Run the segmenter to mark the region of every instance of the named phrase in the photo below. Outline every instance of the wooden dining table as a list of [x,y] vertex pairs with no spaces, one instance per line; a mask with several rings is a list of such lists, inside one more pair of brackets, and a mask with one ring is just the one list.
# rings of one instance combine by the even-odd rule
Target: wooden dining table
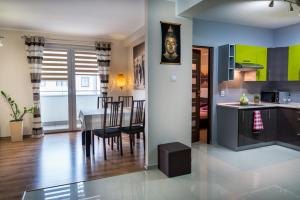
[[[81,121],[82,139],[82,144],[85,148],[85,151],[86,157],[90,157],[90,152],[92,143],[91,142],[92,136],[91,132],[96,129],[103,129],[104,121],[103,123],[104,117],[104,108],[100,108],[98,109],[84,109],[80,110],[79,115],[79,120]],[[131,108],[129,107],[125,107],[123,108],[122,127],[128,127],[130,124],[130,120]],[[107,112],[108,116],[110,114],[110,110],[108,109],[107,108]]]

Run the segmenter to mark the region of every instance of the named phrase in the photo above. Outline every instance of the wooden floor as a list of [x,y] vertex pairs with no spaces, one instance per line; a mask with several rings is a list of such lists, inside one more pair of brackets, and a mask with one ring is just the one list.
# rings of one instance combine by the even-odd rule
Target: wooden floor
[[25,190],[31,190],[48,187],[75,182],[101,178],[142,170],[144,166],[144,152],[142,139],[137,140],[134,152],[134,156],[130,154],[128,135],[123,135],[123,144],[124,156],[121,157],[115,146],[113,151],[107,145],[107,161],[104,161],[103,154],[102,140],[95,140],[95,155],[89,159],[85,158],[84,149],[81,144],[81,133],[62,133],[60,134],[50,134],[41,139],[36,139],[26,138],[23,142],[11,143],[9,139],[0,139],[0,199],[8,199],[6,200],[20,199]]

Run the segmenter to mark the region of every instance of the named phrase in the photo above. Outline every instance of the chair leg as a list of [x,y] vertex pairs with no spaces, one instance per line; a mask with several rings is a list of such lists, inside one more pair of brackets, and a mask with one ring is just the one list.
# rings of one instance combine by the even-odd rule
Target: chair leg
[[143,142],[144,152],[145,150],[145,131],[143,131]]
[[120,143],[119,141],[120,146],[120,150],[121,156],[123,156],[123,152],[122,141],[122,133],[119,138],[120,138]]
[[117,139],[117,149],[119,152],[120,147],[119,149],[120,140],[120,136],[118,136]]
[[105,137],[103,137],[103,149],[104,155],[104,159],[107,160],[106,153],[106,148]]
[[95,145],[94,141],[95,139],[94,138],[95,136],[92,132],[91,136],[92,134],[92,144],[93,156],[95,153]]
[[129,134],[130,144],[130,151],[132,155],[133,153],[133,147],[132,134]]
[[132,138],[133,142],[133,146],[135,146],[135,138],[136,134],[134,132]]
[[113,138],[111,138],[111,150],[115,149],[114,148],[114,145]]

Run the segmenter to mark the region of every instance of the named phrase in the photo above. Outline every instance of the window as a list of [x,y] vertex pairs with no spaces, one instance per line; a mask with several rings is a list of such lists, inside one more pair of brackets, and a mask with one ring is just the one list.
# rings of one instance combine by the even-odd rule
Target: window
[[89,81],[90,81],[89,77],[81,77],[81,87],[89,87]]

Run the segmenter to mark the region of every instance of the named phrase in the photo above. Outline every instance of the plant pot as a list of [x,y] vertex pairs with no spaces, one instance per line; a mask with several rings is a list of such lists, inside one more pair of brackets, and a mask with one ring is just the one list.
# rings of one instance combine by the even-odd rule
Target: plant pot
[[23,121],[11,121],[10,124],[11,140],[13,142],[23,141]]

